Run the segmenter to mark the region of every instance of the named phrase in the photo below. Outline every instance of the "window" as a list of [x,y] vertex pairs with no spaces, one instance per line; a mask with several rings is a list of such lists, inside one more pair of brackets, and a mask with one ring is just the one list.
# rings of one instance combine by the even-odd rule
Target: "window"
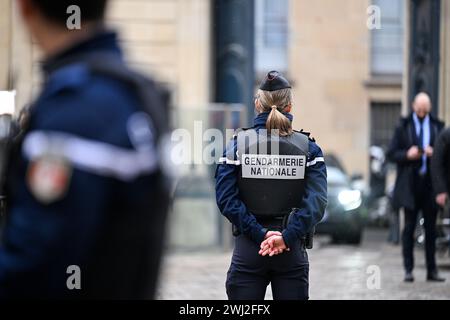
[[401,111],[401,103],[377,103],[373,102],[371,105],[371,142],[371,146],[375,145],[380,147],[387,148],[393,136]]
[[381,29],[376,29],[372,30],[371,39],[371,69],[373,75],[401,75],[403,71],[403,49],[404,29],[403,25],[404,17],[404,13],[403,0],[373,0],[372,3],[380,8],[381,12]]
[[255,20],[256,25],[255,28],[255,64],[257,73],[265,73],[272,70],[277,70],[284,73],[287,69],[288,63],[287,45],[288,47],[288,28],[289,0],[255,0],[255,7],[256,13]]

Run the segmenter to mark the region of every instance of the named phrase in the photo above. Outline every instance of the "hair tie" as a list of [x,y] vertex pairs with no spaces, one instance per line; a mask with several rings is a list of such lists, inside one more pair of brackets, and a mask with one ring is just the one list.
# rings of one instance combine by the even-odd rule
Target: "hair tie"
[[273,109],[277,109],[278,107],[275,105],[274,104],[271,108]]

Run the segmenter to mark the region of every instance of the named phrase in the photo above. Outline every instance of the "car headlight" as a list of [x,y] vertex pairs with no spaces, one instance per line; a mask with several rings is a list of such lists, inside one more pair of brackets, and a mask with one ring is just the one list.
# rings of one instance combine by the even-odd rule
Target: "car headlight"
[[338,198],[339,201],[346,211],[348,211],[356,209],[360,206],[362,202],[361,191],[357,190],[344,190],[339,193]]

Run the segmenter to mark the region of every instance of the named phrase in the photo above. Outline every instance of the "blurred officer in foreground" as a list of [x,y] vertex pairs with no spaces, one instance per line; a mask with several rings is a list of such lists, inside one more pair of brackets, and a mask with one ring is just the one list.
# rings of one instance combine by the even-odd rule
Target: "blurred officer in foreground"
[[436,227],[437,209],[433,195],[430,171],[430,160],[434,152],[433,145],[443,127],[443,123],[435,118],[430,114],[431,108],[431,100],[427,93],[419,93],[415,98],[413,104],[413,113],[406,118],[402,119],[396,130],[388,151],[388,158],[397,164],[397,176],[393,198],[393,204],[396,209],[404,207],[405,215],[405,226],[402,239],[405,274],[405,283],[414,281],[413,273],[414,263],[413,249],[415,240],[414,235],[420,210],[424,218],[425,236],[425,249],[428,281],[445,281],[438,274],[435,258]]
[[235,247],[226,282],[227,297],[232,300],[264,300],[267,285],[271,283],[274,298],[283,300],[292,299],[306,300],[309,296],[309,265],[306,247],[310,248],[308,237],[317,223],[322,219],[327,202],[327,191],[326,168],[321,150],[308,133],[293,131],[292,126],[293,117],[290,113],[293,100],[291,86],[278,72],[271,71],[261,85],[255,101],[255,107],[258,114],[254,120],[254,127],[239,130],[228,146],[216,172],[216,197],[218,206],[221,212],[233,225],[235,240]]
[[433,182],[433,187],[436,194],[436,202],[440,207],[445,208],[448,203],[449,199],[450,181],[450,128],[447,128],[440,134],[435,144],[434,153],[431,164],[431,171]]
[[[115,33],[104,31],[102,23],[107,0],[44,0],[18,0],[19,10],[25,24],[45,55],[44,71],[45,83],[42,92],[31,107],[27,123],[21,127],[20,138],[12,147],[7,184],[8,205],[7,220],[0,249],[0,298],[28,297],[47,298],[153,298],[162,245],[165,216],[168,202],[164,176],[160,168],[157,151],[157,142],[166,129],[165,107],[154,83],[131,71],[125,66]],[[81,29],[72,30],[66,29],[67,9],[72,4],[78,5],[81,11]]]

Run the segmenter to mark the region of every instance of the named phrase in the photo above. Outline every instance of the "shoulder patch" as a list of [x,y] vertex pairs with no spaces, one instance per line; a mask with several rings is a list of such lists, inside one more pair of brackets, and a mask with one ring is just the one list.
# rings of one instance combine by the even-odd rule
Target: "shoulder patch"
[[30,161],[27,173],[27,184],[30,191],[35,198],[42,204],[49,204],[61,199],[65,196],[69,187],[72,174],[72,168],[68,161],[61,157],[57,157],[52,155],[45,155]]

